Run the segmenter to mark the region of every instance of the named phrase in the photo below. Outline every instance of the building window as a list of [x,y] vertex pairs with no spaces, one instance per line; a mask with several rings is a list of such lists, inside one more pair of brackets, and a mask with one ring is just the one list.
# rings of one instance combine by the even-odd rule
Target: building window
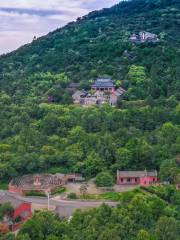
[[145,186],[146,185],[146,181],[144,181]]
[[131,179],[129,178],[127,178],[127,182],[131,182]]
[[138,178],[135,178],[135,182],[138,182]]
[[121,178],[121,182],[123,182],[123,180],[125,179]]

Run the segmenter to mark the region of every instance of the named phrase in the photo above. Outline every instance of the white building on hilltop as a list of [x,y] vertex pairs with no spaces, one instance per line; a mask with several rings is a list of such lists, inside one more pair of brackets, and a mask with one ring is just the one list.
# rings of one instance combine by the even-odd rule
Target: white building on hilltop
[[141,42],[139,43],[148,42],[158,42],[159,40],[158,35],[156,35],[156,34],[144,31],[142,31],[137,34],[132,34],[130,38],[128,39],[132,42]]

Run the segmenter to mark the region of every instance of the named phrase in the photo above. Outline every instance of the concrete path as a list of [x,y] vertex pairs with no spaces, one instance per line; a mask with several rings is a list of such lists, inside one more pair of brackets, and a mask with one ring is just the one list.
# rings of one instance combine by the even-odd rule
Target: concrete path
[[[64,200],[53,198],[51,198],[50,201],[50,206],[55,208],[56,209],[55,211],[62,217],[68,217],[72,216],[74,212],[78,209],[82,209],[82,210],[99,207],[100,206],[104,203],[112,207],[113,207],[117,206],[118,202],[106,201],[95,201],[77,200]],[[26,201],[36,205],[42,206],[42,209],[47,206],[48,200],[47,202],[47,198],[39,197],[23,197],[18,195],[12,194],[14,196],[18,199]]]

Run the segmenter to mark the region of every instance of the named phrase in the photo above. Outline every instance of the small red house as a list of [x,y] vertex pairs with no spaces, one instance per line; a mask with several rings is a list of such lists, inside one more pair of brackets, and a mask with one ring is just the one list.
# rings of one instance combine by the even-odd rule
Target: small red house
[[120,185],[138,185],[147,187],[158,182],[158,180],[157,171],[123,171],[119,171],[118,169],[117,174],[117,184]]
[[[10,203],[14,210],[11,215],[10,218],[6,217],[5,216],[4,220],[0,223],[2,230],[4,226],[4,228],[8,228],[11,231],[15,231],[19,229],[23,223],[29,219],[32,215],[31,203],[26,202],[22,200],[18,199],[19,198],[8,193],[3,193],[5,192],[1,193],[0,194],[0,204],[2,205],[6,203]],[[1,228],[0,230],[1,232]]]

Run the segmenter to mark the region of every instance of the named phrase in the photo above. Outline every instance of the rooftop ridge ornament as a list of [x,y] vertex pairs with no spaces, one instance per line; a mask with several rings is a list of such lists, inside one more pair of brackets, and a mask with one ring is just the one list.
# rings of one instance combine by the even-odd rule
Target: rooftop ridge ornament
[[38,175],[37,174],[34,178],[34,186],[40,186],[41,185],[40,176]]

